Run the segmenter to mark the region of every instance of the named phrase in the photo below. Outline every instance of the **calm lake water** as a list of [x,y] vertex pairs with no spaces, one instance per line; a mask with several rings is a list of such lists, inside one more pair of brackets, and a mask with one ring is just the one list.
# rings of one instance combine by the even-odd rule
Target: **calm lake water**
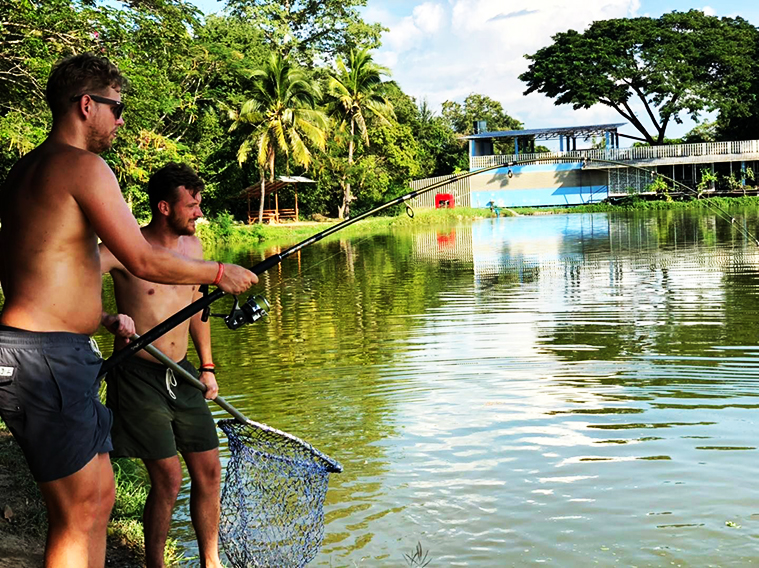
[[[345,472],[330,477],[324,544],[312,566],[404,566],[419,542],[435,566],[671,566],[741,566],[759,562],[759,496],[757,485],[759,422],[759,351],[757,346],[759,250],[713,213],[672,211],[633,215],[581,214],[494,219],[441,228],[424,227],[314,245],[265,275],[258,289],[272,305],[269,321],[231,332],[217,319],[213,321],[213,343],[223,396],[250,417],[301,437],[343,463]],[[195,554],[185,487],[172,534]],[[223,251],[227,259],[251,266],[273,250],[238,253]],[[756,234],[758,213],[751,211],[738,219]],[[231,304],[219,301],[214,311],[225,312]]]

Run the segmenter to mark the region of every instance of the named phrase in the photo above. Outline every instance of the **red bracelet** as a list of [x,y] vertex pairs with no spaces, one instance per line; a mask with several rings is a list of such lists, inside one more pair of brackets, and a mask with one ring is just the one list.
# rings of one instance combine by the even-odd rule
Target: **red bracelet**
[[215,364],[211,363],[205,363],[207,364],[203,364],[200,368],[201,370],[206,369],[213,369],[215,368]]
[[217,286],[220,282],[223,276],[224,271],[224,267],[223,263],[219,262],[218,263],[218,271],[215,280],[211,283],[213,286]]

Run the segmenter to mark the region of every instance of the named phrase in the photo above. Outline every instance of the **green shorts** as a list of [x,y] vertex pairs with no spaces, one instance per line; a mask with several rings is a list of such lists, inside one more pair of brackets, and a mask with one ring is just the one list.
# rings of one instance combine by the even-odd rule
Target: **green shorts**
[[[204,452],[218,447],[219,443],[216,427],[206,401],[202,392],[179,377],[173,379],[173,372],[162,364],[149,361],[133,356],[109,372],[106,378],[107,388],[106,406],[112,410],[114,418],[111,434],[114,449],[111,453],[111,457],[132,457],[148,460],[164,459],[174,456],[179,452]],[[178,364],[195,376],[197,372],[185,358]]]

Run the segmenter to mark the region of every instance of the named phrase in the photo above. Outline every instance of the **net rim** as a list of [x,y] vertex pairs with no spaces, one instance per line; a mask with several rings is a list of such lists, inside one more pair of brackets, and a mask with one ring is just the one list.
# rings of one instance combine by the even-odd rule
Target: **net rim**
[[236,426],[246,426],[285,438],[294,443],[305,450],[322,465],[327,472],[332,473],[342,473],[343,467],[338,461],[318,450],[307,442],[293,435],[267,425],[263,423],[259,423],[249,419],[244,422],[234,419],[223,419],[218,422],[218,426],[228,435],[227,429]]

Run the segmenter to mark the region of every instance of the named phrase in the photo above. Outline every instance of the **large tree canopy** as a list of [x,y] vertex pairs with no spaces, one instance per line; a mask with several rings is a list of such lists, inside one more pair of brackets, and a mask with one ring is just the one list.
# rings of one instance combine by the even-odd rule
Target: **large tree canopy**
[[[684,113],[696,121],[700,113],[723,108],[740,113],[746,102],[742,95],[748,87],[752,74],[752,60],[756,47],[756,28],[741,18],[716,18],[695,9],[684,13],[673,12],[657,18],[612,19],[594,22],[583,34],[573,30],[553,35],[554,43],[526,57],[532,61],[527,71],[518,77],[528,85],[525,94],[540,92],[555,100],[556,105],[571,104],[574,109],[589,108],[600,103],[613,108],[640,132],[642,140],[651,144],[663,144],[670,121],[681,122]],[[653,126],[647,126],[636,111],[636,103]]]
[[[123,192],[138,219],[150,214],[144,186],[152,173],[168,161],[183,161],[197,169],[206,183],[203,209],[212,216],[229,210],[242,216],[246,209],[241,192],[261,178],[261,157],[270,179],[273,171],[297,175],[308,165],[308,174],[316,183],[303,187],[299,195],[300,212],[330,214],[339,211],[348,183],[356,212],[364,211],[391,196],[404,194],[413,178],[452,173],[452,169],[466,167],[467,151],[457,140],[447,120],[418,107],[397,85],[389,85],[385,97],[396,108],[397,120],[388,120],[381,108],[384,98],[375,96],[378,69],[364,47],[378,44],[381,27],[364,23],[358,11],[366,0],[230,0],[227,11],[204,17],[190,0],[0,0],[0,183],[17,159],[43,141],[51,127],[51,116],[44,99],[44,89],[52,65],[67,55],[88,51],[104,55],[118,65],[130,83],[122,94],[126,105],[125,122],[111,150],[102,155],[116,173]],[[323,100],[317,100],[316,90],[302,106],[292,92],[318,83],[344,105],[343,130],[334,120],[324,145]],[[497,102],[473,94],[461,108],[497,126],[505,113]],[[299,59],[279,57],[278,85],[268,83],[263,93],[256,87],[272,54],[290,50]],[[337,73],[331,90],[328,82],[337,61],[343,60],[345,73]],[[231,131],[230,109],[237,112],[239,127]],[[238,161],[240,146],[252,159]],[[290,197],[285,189],[279,195],[285,202]],[[352,159],[347,143],[353,141]]]
[[332,58],[338,54],[346,54],[353,50],[379,48],[381,32],[385,29],[379,24],[369,24],[362,19],[357,8],[366,5],[366,0],[283,0],[279,2],[268,0],[229,0],[228,5],[233,14],[246,20],[261,30],[268,44],[274,46],[282,56],[293,56],[303,64],[312,65]]

